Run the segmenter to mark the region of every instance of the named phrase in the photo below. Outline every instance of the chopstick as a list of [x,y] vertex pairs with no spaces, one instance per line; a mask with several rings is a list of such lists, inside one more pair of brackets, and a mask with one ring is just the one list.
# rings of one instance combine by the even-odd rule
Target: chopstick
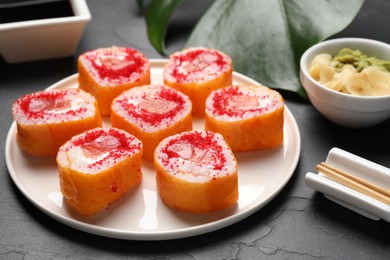
[[390,206],[390,191],[366,181],[353,175],[348,173],[328,164],[328,163],[323,162],[317,165],[316,169],[329,177],[334,180],[352,189],[362,193],[386,204]]

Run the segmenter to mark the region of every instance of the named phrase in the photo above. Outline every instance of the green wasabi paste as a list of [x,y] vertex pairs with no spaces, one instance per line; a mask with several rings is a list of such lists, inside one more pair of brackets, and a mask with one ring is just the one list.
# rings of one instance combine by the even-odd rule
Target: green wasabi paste
[[354,50],[349,48],[343,48],[339,53],[335,55],[332,59],[333,66],[336,68],[341,68],[347,64],[351,64],[359,73],[365,68],[370,66],[375,67],[383,71],[390,72],[390,62],[379,59],[376,57],[369,57],[361,51],[357,49]]

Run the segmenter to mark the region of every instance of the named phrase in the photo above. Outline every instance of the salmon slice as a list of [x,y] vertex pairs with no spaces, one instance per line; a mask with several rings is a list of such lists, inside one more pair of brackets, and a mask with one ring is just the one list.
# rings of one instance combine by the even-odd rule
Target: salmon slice
[[101,48],[87,52],[79,56],[78,61],[79,83],[79,87],[95,96],[98,102],[100,113],[105,116],[110,115],[111,103],[114,98],[125,90],[127,90],[135,86],[150,84],[150,64],[148,59],[140,52],[134,49],[123,47],[114,46],[109,48]]
[[157,173],[156,180],[158,191],[161,198],[165,204],[174,209],[194,213],[210,213],[230,207],[236,204],[238,199],[238,169],[237,162],[231,150],[220,134],[206,131],[188,131],[165,138],[156,148],[154,158],[154,164]]
[[278,146],[283,143],[284,105],[284,98],[276,91],[264,86],[231,86],[226,88],[217,90],[211,93],[206,101],[205,120],[205,129],[211,131],[217,132],[223,135],[226,141],[233,151],[246,151],[270,148]]
[[112,203],[123,196],[142,179],[142,174],[141,170],[142,162],[142,145],[141,141],[125,131],[114,128],[95,128],[75,136],[67,142],[60,148],[56,159],[59,171],[60,185],[60,189],[67,203],[77,211],[81,216],[90,216],[97,213],[106,208]]
[[92,95],[79,89],[61,89],[57,90],[42,91],[28,94],[21,97],[14,102],[12,106],[13,117],[17,126],[17,131],[16,140],[21,150],[33,156],[55,156],[60,146],[74,135],[96,127],[102,127],[102,122],[96,100]]
[[175,53],[170,57],[169,62],[165,65],[163,77],[164,77],[164,84],[175,88],[190,97],[193,104],[193,116],[204,116],[205,105],[205,101],[209,94],[214,90],[231,85],[232,81],[233,66],[231,58],[226,54],[214,49],[200,47],[198,48],[189,48]]
[[160,85],[146,85],[139,87],[135,87],[122,93],[118,97],[113,100],[112,105],[111,120],[112,126],[125,130],[132,134],[142,141],[144,150],[143,154],[143,158],[149,161],[153,162],[153,157],[154,151],[159,142],[166,137],[185,131],[192,130],[192,117],[191,113],[192,105],[190,99],[185,95],[171,87]]

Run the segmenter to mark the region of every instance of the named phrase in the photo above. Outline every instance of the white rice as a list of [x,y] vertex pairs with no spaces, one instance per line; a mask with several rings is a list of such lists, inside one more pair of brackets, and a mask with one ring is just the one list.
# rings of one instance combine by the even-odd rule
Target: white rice
[[[186,79],[179,83],[188,83],[195,82],[200,84],[211,80],[216,78],[229,70],[232,65],[232,61],[230,57],[224,53],[216,50],[202,47],[196,48],[188,48],[182,51],[174,53],[171,57],[165,68],[164,73],[164,77],[167,81],[171,82],[178,83],[178,80],[173,74],[175,67],[181,75],[186,76]],[[180,64],[178,60],[175,60],[175,57],[186,56],[188,53],[197,50],[201,50],[205,52],[196,59],[191,62],[185,61]],[[217,51],[223,58],[223,60],[226,64],[222,68],[215,62],[217,58],[216,53]],[[192,68],[198,68],[195,70]],[[201,69],[198,67],[201,66]]]
[[[176,123],[190,114],[192,108],[192,104],[188,96],[170,87],[162,85],[146,85],[139,87],[134,87],[124,92],[114,99],[112,103],[112,109],[126,120],[140,129],[145,132],[155,132],[168,127]],[[163,99],[158,97],[158,93],[165,89],[173,91],[183,99],[185,103],[183,109],[178,111],[173,118],[161,118],[161,120],[156,126],[145,121],[141,118],[138,118],[128,113],[128,111],[119,103],[123,101],[129,104],[132,104],[137,107],[137,112],[145,114],[139,110],[148,108],[147,107],[143,107],[141,103],[146,101],[154,104],[153,107],[149,107],[150,114],[158,114],[162,115],[171,110],[175,110],[177,106],[175,102]]]
[[[135,154],[140,152],[142,145],[141,141],[125,131],[114,128],[96,128],[75,136],[71,138],[68,142],[61,146],[57,155],[57,162],[61,167],[68,168],[75,171],[87,174],[95,174],[101,172],[110,168]],[[121,150],[120,156],[110,157],[110,153],[114,153],[117,148],[118,139],[114,136],[108,134],[100,137],[90,143],[85,143],[80,146],[75,145],[75,141],[83,138],[90,133],[94,131],[101,131],[102,129],[106,134],[110,131],[116,131],[126,136],[126,137],[130,142],[128,147],[140,147],[136,149]],[[95,156],[89,156],[84,147],[89,146],[90,145],[103,145],[104,147],[103,151],[96,152]]]
[[[95,116],[97,112],[95,105],[96,99],[90,94],[80,89],[59,89],[57,90],[50,90],[43,92],[37,92],[25,95],[14,102],[12,106],[12,111],[14,119],[16,122],[27,125],[42,124],[50,124],[59,123],[83,119]],[[60,92],[65,92],[65,95],[63,99],[56,99],[54,103],[48,103],[41,97],[41,93],[58,93]],[[24,112],[20,104],[25,101],[31,100],[28,105],[28,109],[27,113]],[[76,112],[80,107],[84,111]],[[73,113],[66,113],[70,111],[76,111]]]
[[[284,105],[284,103],[279,93],[273,90],[269,91],[270,89],[266,87],[262,86],[233,86],[223,89],[219,89],[212,92],[206,100],[206,113],[211,117],[217,120],[222,121],[237,121],[241,120],[255,117],[261,115],[273,112],[278,109]],[[236,107],[233,101],[224,104],[224,109],[234,111],[238,111],[240,115],[229,115],[225,113],[219,113],[215,109],[215,95],[223,93],[230,88],[237,88],[243,94],[238,97],[244,100],[242,104]],[[228,101],[233,99],[231,96],[228,96]],[[249,99],[255,100],[255,102],[249,102],[248,103]]]
[[113,66],[107,69],[115,69],[116,66],[119,69],[125,66],[135,64],[134,60],[128,59],[127,58],[129,54],[124,51],[124,47],[114,46],[106,49],[112,49],[112,56],[109,56],[104,53],[104,49],[102,48],[91,51],[84,54],[80,55],[80,60],[82,64],[91,75],[96,82],[102,86],[112,86],[124,84],[131,83],[139,79],[142,74],[146,72],[149,67],[149,63],[146,57],[142,53],[138,52],[134,52],[134,57],[141,59],[145,61],[141,67],[140,73],[133,72],[127,76],[120,76],[114,79],[105,77],[103,79],[100,75],[98,70],[93,66],[91,61],[87,56],[92,54],[96,55],[95,64],[101,67],[105,66],[103,59],[110,59],[121,61],[120,65]]
[[[165,138],[156,148],[157,159],[157,163],[161,165],[167,172],[169,174],[175,177],[188,182],[203,183],[208,182],[214,178],[218,178],[232,174],[237,170],[237,162],[231,150],[223,139],[222,135],[205,131],[190,131]],[[180,153],[180,156],[176,158],[169,158],[167,154],[162,151],[168,145],[170,141],[176,139],[182,135],[195,132],[200,133],[203,138],[207,136],[207,134],[213,134],[213,139],[217,141],[217,145],[222,147],[222,153],[224,158],[226,159],[223,165],[222,169],[216,169],[212,163],[205,163],[201,161],[185,159],[188,154],[192,154],[193,152],[188,150],[193,149],[193,148],[191,143],[176,142],[174,147],[168,147]],[[204,154],[200,157],[206,156],[211,156],[215,152],[212,150],[201,150],[199,151]],[[193,155],[197,156],[198,154]]]

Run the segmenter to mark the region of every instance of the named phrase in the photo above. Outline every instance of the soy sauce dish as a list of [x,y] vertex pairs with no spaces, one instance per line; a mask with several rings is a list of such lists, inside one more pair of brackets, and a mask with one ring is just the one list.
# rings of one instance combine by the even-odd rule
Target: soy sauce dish
[[[338,39],[327,40],[314,45],[305,51],[300,60],[300,80],[305,90],[312,105],[325,117],[330,121],[343,127],[352,128],[365,128],[374,126],[383,122],[390,118],[390,95],[374,95],[366,96],[340,92],[332,89],[313,78],[309,71],[311,63],[318,54],[328,53],[333,57],[341,50],[345,48],[360,51],[369,57],[374,57],[386,61],[390,61],[390,45],[386,43],[374,40],[361,38],[340,38]],[[390,80],[388,83],[390,89]]]
[[75,52],[84,30],[85,26],[91,19],[91,15],[87,5],[86,0],[5,0],[0,2],[0,56],[8,63],[16,63],[65,57],[72,56]]

